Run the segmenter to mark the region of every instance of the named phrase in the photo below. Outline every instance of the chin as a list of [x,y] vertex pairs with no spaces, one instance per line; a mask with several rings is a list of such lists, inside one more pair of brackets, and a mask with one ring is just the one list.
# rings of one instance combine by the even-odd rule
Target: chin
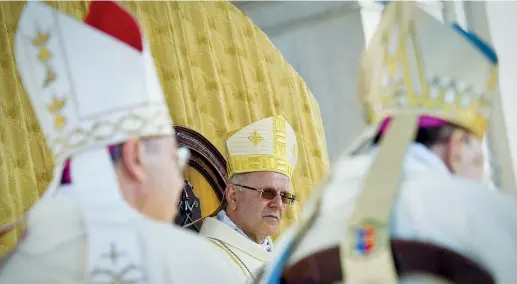
[[266,225],[264,229],[266,229],[263,231],[268,232],[268,236],[271,236],[277,233],[278,231],[278,225],[273,225],[275,226],[270,225]]

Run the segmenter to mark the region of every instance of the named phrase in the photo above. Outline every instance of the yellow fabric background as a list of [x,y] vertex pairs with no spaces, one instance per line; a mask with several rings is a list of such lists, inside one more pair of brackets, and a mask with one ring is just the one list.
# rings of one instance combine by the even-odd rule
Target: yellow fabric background
[[[279,114],[283,115],[293,127],[297,135],[299,148],[299,160],[293,176],[292,184],[299,200],[298,205],[289,209],[280,229],[296,220],[300,205],[304,203],[314,184],[320,180],[328,168],[328,158],[319,106],[302,79],[285,60],[265,35],[238,9],[228,2],[122,2],[140,21],[150,44],[174,122],[191,128],[205,136],[225,155],[225,134],[262,118]],[[1,2],[0,7],[0,225],[7,224],[29,209],[44,190],[51,178],[52,162],[33,112],[16,72],[13,54],[13,41],[19,16],[24,6],[24,2]],[[88,1],[46,2],[61,11],[79,19],[83,18],[88,7]],[[6,252],[16,242],[19,232],[12,232],[0,240],[0,255]]]

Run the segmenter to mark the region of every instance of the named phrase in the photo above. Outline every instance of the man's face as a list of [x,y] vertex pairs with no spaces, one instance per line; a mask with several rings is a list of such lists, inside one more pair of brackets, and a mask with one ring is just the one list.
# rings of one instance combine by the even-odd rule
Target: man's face
[[123,147],[122,164],[123,162],[126,174],[130,181],[127,186],[132,190],[126,190],[124,195],[133,206],[145,215],[151,218],[162,221],[171,222],[175,217],[177,213],[177,206],[184,184],[178,164],[178,154],[175,137],[164,137],[148,139],[141,141],[133,141],[125,143]]
[[[271,201],[261,197],[261,192],[254,190],[245,188],[235,185],[231,185],[235,191],[235,200],[230,202],[228,210],[233,210],[236,212],[229,213],[237,220],[233,220],[242,230],[252,238],[259,239],[261,242],[264,237],[273,235],[277,232],[280,221],[288,205],[284,204],[280,195],[276,195]],[[256,172],[246,174],[240,185],[254,188],[259,190],[267,188],[279,192],[289,192],[290,179],[286,176],[275,172]]]
[[482,181],[484,174],[484,155],[482,142],[477,138],[466,132],[458,129],[451,137],[448,147],[449,147],[448,163],[453,173],[457,176],[477,181]]

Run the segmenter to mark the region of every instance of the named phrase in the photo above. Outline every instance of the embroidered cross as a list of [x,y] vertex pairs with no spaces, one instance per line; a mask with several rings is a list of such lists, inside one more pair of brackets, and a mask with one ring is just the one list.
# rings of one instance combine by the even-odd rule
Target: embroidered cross
[[102,255],[103,258],[109,258],[114,265],[116,265],[118,259],[121,257],[125,255],[126,254],[121,252],[119,253],[116,249],[116,247],[114,243],[111,243],[110,246],[110,251]]
[[256,147],[263,139],[257,131],[255,130],[252,135],[251,134],[248,138]]
[[140,268],[133,264],[129,264],[124,266],[120,269],[116,269],[116,262],[122,257],[126,254],[118,251],[117,251],[115,243],[110,243],[110,249],[108,252],[101,255],[102,258],[108,258],[112,263],[112,267],[98,267],[94,269],[91,273],[91,283],[100,284],[135,284],[142,283],[144,279],[143,274]]

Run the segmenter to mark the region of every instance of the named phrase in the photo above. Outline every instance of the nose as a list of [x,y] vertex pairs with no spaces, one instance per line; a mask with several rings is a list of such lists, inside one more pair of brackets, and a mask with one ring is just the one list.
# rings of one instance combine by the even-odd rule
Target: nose
[[274,199],[269,202],[269,207],[273,208],[284,209],[285,205],[284,203],[283,205],[282,199],[280,195],[276,195]]

